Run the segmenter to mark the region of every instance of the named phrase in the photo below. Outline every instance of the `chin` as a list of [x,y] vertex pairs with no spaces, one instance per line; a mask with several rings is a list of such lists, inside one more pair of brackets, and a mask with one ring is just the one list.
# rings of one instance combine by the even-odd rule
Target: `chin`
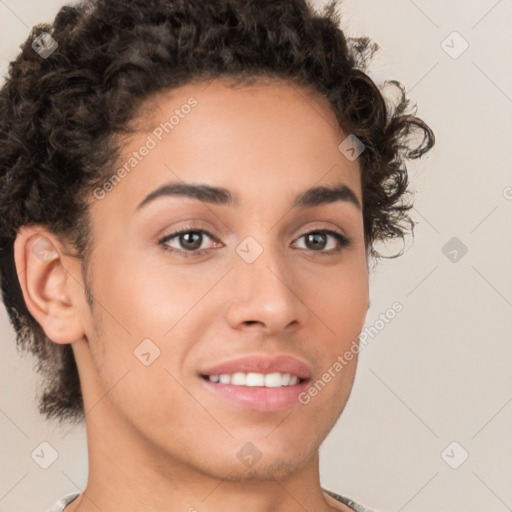
[[[217,479],[233,482],[259,482],[275,480],[284,480],[301,471],[304,467],[318,452],[313,446],[307,453],[302,446],[300,451],[294,448],[292,453],[288,450],[282,450],[289,453],[285,453],[276,454],[276,447],[267,446],[261,454],[261,458],[257,459],[258,455],[251,460],[245,461],[238,451],[234,453],[234,456],[226,455],[222,456],[209,455],[214,457],[214,465],[205,466],[203,458],[203,463],[199,469],[204,475]],[[218,463],[222,460],[223,464]]]
[[211,472],[205,472],[208,476],[230,482],[262,482],[276,480],[285,480],[291,477],[302,469],[307,461],[277,459],[270,462],[264,463],[261,460],[251,468],[246,468],[239,464],[234,467],[227,466],[223,469],[219,468],[215,471]]

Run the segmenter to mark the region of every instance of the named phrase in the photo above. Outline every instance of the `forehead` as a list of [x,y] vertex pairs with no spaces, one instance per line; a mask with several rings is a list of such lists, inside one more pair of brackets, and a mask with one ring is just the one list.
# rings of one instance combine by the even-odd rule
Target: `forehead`
[[109,194],[113,200],[116,195],[124,194],[123,203],[138,204],[149,190],[167,181],[220,185],[231,188],[238,197],[250,195],[257,196],[260,201],[274,197],[286,202],[286,196],[295,197],[301,190],[317,185],[340,183],[348,184],[360,199],[360,169],[357,161],[349,161],[340,153],[338,146],[346,137],[338,125],[336,116],[328,100],[315,90],[286,81],[259,82],[255,84],[234,86],[226,80],[216,80],[209,82],[194,82],[153,96],[142,105],[132,123],[137,132],[121,141],[121,157],[114,171],[124,168],[123,177]]
[[[158,92],[147,99],[134,117],[135,125],[144,126],[146,130],[151,126],[151,122],[160,121],[160,115],[166,107],[178,107],[191,97],[195,97],[205,109],[209,107],[218,106],[225,109],[227,113],[240,108],[249,109],[270,103],[279,104],[282,108],[275,110],[276,116],[288,109],[296,110],[298,114],[305,107],[313,111],[335,130],[339,129],[335,115],[328,99],[311,85],[301,84],[291,79],[258,76],[243,78],[225,76],[209,80],[196,79],[179,87]],[[262,116],[269,113],[260,111]]]

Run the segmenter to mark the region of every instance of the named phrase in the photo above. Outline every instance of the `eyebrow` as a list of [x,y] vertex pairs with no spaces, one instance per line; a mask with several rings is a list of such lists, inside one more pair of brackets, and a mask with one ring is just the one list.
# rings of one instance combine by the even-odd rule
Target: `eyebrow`
[[[153,201],[159,198],[171,196],[185,197],[216,205],[224,205],[234,207],[239,206],[239,198],[226,188],[210,186],[203,184],[194,184],[174,182],[165,184],[148,194],[137,207],[136,211]],[[308,189],[297,196],[294,201],[292,208],[304,208],[313,207],[338,201],[346,202],[355,205],[358,209],[362,209],[361,205],[357,197],[351,188],[344,184],[340,183],[335,185],[325,186],[318,186]]]

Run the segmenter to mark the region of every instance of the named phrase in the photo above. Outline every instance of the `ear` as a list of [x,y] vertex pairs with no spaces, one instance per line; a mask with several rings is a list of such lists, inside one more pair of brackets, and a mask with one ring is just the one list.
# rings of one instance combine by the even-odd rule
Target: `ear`
[[80,269],[81,261],[70,255],[57,236],[42,226],[34,225],[27,225],[20,228],[14,244],[14,256],[17,273],[24,299],[28,309],[37,322],[41,325],[47,337],[57,343],[70,343],[85,336],[84,330],[80,315],[85,298],[85,294]]

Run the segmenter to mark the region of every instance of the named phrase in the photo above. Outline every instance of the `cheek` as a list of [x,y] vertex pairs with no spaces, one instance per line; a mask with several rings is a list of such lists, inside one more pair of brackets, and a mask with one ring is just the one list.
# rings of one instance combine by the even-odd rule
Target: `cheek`
[[176,415],[176,411],[187,411],[187,421],[195,420],[204,424],[205,418],[201,416],[201,408],[194,407],[194,403],[181,384],[181,375],[169,368],[166,359],[167,354],[164,348],[159,357],[146,366],[132,355],[125,361],[116,361],[116,365],[124,364],[123,372],[117,367],[115,373],[122,376],[118,383],[114,382],[109,393],[111,402],[119,412],[127,418],[132,425],[138,425],[143,430],[148,428],[148,432],[168,429],[171,423],[183,421],[183,417]]
[[[151,428],[169,428],[169,404],[178,409],[184,409],[190,399],[179,384],[181,376],[175,367],[179,368],[186,354],[186,346],[177,337],[187,312],[199,292],[188,285],[177,270],[174,278],[170,280],[168,268],[166,277],[153,266],[151,273],[132,262],[126,255],[114,262],[108,260],[94,275],[92,286],[95,299],[95,312],[91,322],[98,326],[98,336],[91,336],[91,351],[103,390],[108,393],[109,401],[119,413],[130,421],[131,425],[137,425],[141,418],[151,418]],[[206,420],[202,417],[196,419],[200,423]]]
[[306,291],[307,302],[318,318],[326,327],[326,340],[332,342],[328,345],[338,349],[357,338],[363,326],[367,314],[369,297],[369,281],[365,259],[355,260],[353,264],[341,265],[324,270],[308,277],[304,285]]
[[[133,258],[129,252],[120,255],[115,261],[107,256],[109,250],[97,251],[97,261],[105,261],[104,265],[98,265],[93,274],[92,290],[95,298],[95,316],[92,321],[98,326],[100,339],[93,341],[91,346],[96,360],[101,363],[100,374],[105,388],[110,389],[126,372],[130,372],[123,386],[123,394],[129,391],[127,396],[140,397],[148,407],[148,413],[155,404],[151,396],[155,389],[164,390],[177,385],[166,370],[173,372],[180,379],[179,371],[190,350],[190,340],[186,333],[197,333],[197,313],[212,301],[202,300],[222,274],[200,266],[188,265],[167,265],[149,258]],[[159,398],[164,399],[165,390]],[[143,364],[152,361],[147,367]]]
[[212,285],[214,275],[202,273],[192,265],[186,266],[175,265],[171,266],[163,264],[161,258],[142,258],[128,252],[119,255],[115,260],[98,251],[97,261],[105,261],[94,274],[93,292],[101,306],[104,327],[110,328],[109,336],[129,337],[134,343],[137,339],[152,338],[161,338],[191,310]]

